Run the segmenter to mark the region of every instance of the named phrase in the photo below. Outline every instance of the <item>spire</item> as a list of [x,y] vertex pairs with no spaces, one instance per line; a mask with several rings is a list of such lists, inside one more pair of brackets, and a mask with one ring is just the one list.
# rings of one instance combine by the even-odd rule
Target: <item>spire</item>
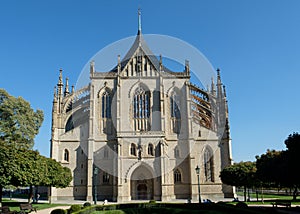
[[62,81],[62,69],[60,69],[59,72],[60,72],[59,77],[59,84],[63,84]]
[[68,78],[66,78],[66,83],[64,92],[64,96],[67,96],[69,93],[69,87]]
[[58,89],[58,96],[61,97],[62,97],[63,93],[63,86],[62,73],[62,69],[60,69],[59,72],[60,72],[59,76],[59,80],[57,85]]
[[138,35],[141,34],[142,30],[141,25],[141,10],[139,7],[138,12]]
[[160,53],[159,62],[159,70],[162,71],[163,69],[162,59],[162,55]]
[[55,85],[54,90],[54,95],[53,102],[52,113],[56,113],[57,111],[57,102],[58,104],[57,95],[57,89]]
[[95,72],[95,63],[93,59],[90,63],[90,77],[94,77],[93,76]]
[[187,75],[190,75],[190,70],[189,61],[187,60],[185,60],[185,73],[186,71]]
[[214,97],[216,94],[216,93],[214,81],[213,76],[211,79],[211,93]]
[[121,68],[121,59],[119,54],[118,56],[118,74],[120,74]]
[[221,79],[220,74],[220,70],[221,69],[217,68],[217,84],[220,84],[221,86]]
[[[136,57],[137,54],[136,53],[148,56],[149,59],[153,65],[155,69],[155,70],[159,71],[159,61],[155,55],[152,52],[146,43],[143,37],[141,30],[142,30],[141,25],[141,12],[139,8],[138,13],[138,32],[134,41],[128,52],[126,53],[124,58],[121,61],[121,66],[122,64],[121,70],[125,67],[132,58]],[[114,69],[114,71],[117,71],[117,65]]]
[[54,102],[57,102],[57,89],[55,85],[54,90]]
[[223,97],[222,84],[220,74],[220,70],[218,67],[217,72],[217,96],[221,98]]

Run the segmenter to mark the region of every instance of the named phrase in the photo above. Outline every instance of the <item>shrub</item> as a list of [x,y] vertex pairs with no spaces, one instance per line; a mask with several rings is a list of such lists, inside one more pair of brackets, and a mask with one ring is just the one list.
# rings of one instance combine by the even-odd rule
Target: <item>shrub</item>
[[96,207],[94,206],[90,206],[86,207],[75,213],[78,214],[90,214],[95,212],[96,211]]
[[110,211],[106,211],[105,214],[125,214],[125,212],[121,210],[108,210]]
[[155,204],[157,202],[154,200],[150,200],[149,203],[151,204]]
[[91,203],[89,202],[85,202],[83,205],[83,207],[87,207],[91,206]]
[[247,208],[248,206],[246,203],[242,202],[238,202],[236,205],[236,207],[241,208]]
[[68,211],[70,212],[68,213],[72,213],[77,212],[81,210],[81,205],[74,204],[76,205],[71,205],[71,206]]
[[52,210],[50,214],[67,214],[67,210],[61,209],[56,209]]

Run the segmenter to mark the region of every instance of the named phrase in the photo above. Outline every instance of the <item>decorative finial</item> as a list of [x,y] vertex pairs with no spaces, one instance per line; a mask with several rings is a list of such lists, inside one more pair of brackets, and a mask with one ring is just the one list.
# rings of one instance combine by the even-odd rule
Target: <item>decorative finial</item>
[[95,71],[95,62],[93,59],[90,63],[90,73],[92,76]]
[[214,97],[216,94],[215,86],[213,76],[211,79],[211,92]]
[[162,55],[160,53],[159,59],[160,57],[159,62],[160,71],[162,71],[162,66],[163,68],[162,63]]
[[223,85],[223,89],[224,97],[228,96],[226,94],[226,90],[225,85]]
[[62,69],[60,69],[59,72],[60,72],[59,76],[59,80],[57,86],[58,89],[57,94],[59,97],[59,98],[63,96],[63,81],[62,77],[63,79],[62,74]]
[[120,55],[118,55],[118,64],[117,69],[119,75],[121,71],[121,62]]
[[217,68],[217,75],[220,76],[220,70],[221,69]]
[[60,72],[59,77],[59,84],[63,84],[62,81],[62,69],[60,69],[59,72]]
[[54,90],[54,97],[56,101],[57,95],[57,89],[55,85]]
[[66,78],[66,82],[64,94],[66,97],[69,93],[69,87],[68,78]]
[[138,34],[141,34],[142,29],[141,26],[141,10],[139,7],[138,12]]
[[185,60],[185,72],[189,75],[190,74],[190,70],[189,61],[187,60]]
[[72,85],[72,88],[71,93],[73,94],[75,92],[74,85]]

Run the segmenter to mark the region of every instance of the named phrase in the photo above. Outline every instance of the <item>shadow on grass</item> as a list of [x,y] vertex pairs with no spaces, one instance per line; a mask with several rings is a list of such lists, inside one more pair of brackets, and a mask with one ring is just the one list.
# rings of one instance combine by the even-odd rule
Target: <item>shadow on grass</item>
[[[25,202],[11,201],[4,200],[2,203],[2,206],[7,206],[11,209],[9,210],[16,211],[20,211],[20,204],[23,204],[27,202]],[[32,206],[38,210],[54,207],[59,206],[70,206],[67,204],[57,204],[41,203],[33,203]]]
[[236,205],[224,203],[199,204],[174,204],[158,203],[154,205],[144,204],[124,204],[109,206],[100,206],[94,207],[93,211],[87,212],[84,210],[78,212],[78,214],[90,214],[88,213],[97,214],[153,214],[157,213],[170,214],[183,214],[187,213],[196,214],[202,214],[206,213],[211,214],[241,214],[239,213],[248,214],[260,213],[263,214],[276,213],[277,209],[271,207],[267,208],[257,207],[248,207],[248,205],[241,202]]

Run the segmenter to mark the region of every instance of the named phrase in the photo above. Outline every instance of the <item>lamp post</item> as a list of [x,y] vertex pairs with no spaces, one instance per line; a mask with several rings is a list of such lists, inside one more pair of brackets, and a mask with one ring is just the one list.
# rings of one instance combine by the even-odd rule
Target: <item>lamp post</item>
[[195,168],[198,180],[198,189],[199,203],[201,203],[200,187],[200,168],[197,164],[197,167]]
[[94,170],[94,203],[96,206],[97,202],[97,181],[98,169],[95,165]]

